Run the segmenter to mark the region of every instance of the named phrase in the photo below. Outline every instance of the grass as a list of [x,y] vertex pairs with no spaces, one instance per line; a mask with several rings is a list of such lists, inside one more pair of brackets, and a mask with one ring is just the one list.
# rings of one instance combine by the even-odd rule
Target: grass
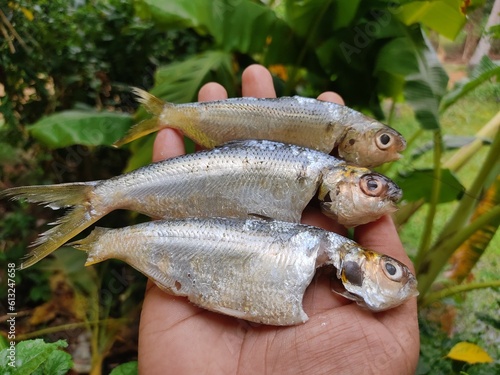
[[[500,360],[500,331],[479,320],[476,313],[485,313],[498,319],[500,315],[500,291],[492,289],[474,290],[447,302],[457,307],[454,327],[452,333],[476,341],[496,360]],[[443,135],[472,136],[488,122],[500,109],[500,83],[490,82],[484,84],[452,106],[443,114],[441,122]],[[497,280],[500,263],[500,235],[497,231],[488,248],[474,269],[473,274],[475,281]],[[410,256],[414,256],[418,247],[428,208],[424,205],[400,230],[401,239]],[[432,133],[424,132],[417,137],[414,143],[410,145],[404,159],[399,162],[387,173],[393,176],[399,170],[405,170],[416,168],[432,167],[432,153],[430,152],[412,162],[410,157],[412,150],[425,144],[432,140]],[[409,141],[419,129],[419,125],[414,118],[410,107],[405,104],[398,106],[392,126],[402,133]],[[488,149],[484,147],[471,158],[466,166],[456,173],[457,177],[465,187],[469,186],[486,155]],[[438,233],[457,206],[456,201],[439,205],[435,220],[434,234]],[[451,155],[453,151],[449,151],[444,155],[443,162]],[[457,70],[456,65],[451,68]]]

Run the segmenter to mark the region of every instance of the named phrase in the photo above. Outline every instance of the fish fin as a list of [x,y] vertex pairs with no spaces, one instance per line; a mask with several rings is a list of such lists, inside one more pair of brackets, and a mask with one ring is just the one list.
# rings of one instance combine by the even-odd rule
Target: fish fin
[[113,144],[114,147],[120,147],[125,144],[159,130],[163,127],[159,119],[166,107],[174,107],[172,103],[165,102],[144,90],[134,87],[130,88],[137,97],[138,102],[140,102],[153,117],[143,121],[133,126],[126,135]]
[[43,233],[31,246],[34,246],[21,265],[20,269],[26,268],[36,263],[64,244],[64,243],[99,219],[103,214],[92,214],[93,208],[90,202],[90,196],[97,181],[84,183],[72,183],[55,185],[35,186],[17,187],[6,190],[0,193],[0,197],[10,196],[14,199],[25,199],[29,201],[44,204],[48,207],[55,209],[64,207],[75,206],[67,214],[54,223],[55,227]]
[[87,252],[87,259],[85,265],[86,266],[92,265],[100,262],[104,260],[102,257],[97,255],[96,243],[102,235],[110,230],[109,228],[96,227],[87,237],[68,243],[67,246],[71,246],[79,250]]
[[167,103],[146,91],[136,87],[131,87],[131,91],[136,95],[138,102],[145,106],[146,110],[150,113],[156,116],[161,115],[164,107]]
[[273,218],[265,215],[254,213],[248,213],[248,217],[249,216],[252,218],[263,220],[268,222],[277,221]]
[[84,202],[87,191],[92,189],[96,182],[69,183],[50,185],[45,185],[25,186],[10,188],[0,192],[0,198],[9,197],[14,200],[26,199],[28,202],[44,204],[48,207],[55,209],[77,205]]
[[125,136],[115,142],[114,142],[112,146],[118,148],[124,145],[149,134],[157,131],[161,129],[161,127],[159,124],[159,120],[157,116],[140,122],[132,127]]
[[102,215],[91,217],[86,207],[82,206],[77,206],[55,223],[55,227],[41,234],[40,237],[30,246],[35,246],[21,264],[20,269],[24,269],[33,265],[57,249],[70,239],[92,224],[99,219]]

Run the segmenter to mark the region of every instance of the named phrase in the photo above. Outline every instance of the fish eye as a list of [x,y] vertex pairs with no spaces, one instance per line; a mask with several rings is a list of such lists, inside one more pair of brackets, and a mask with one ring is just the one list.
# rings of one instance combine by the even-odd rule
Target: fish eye
[[384,132],[376,137],[376,141],[377,147],[381,149],[382,150],[384,150],[388,148],[392,145],[393,137],[389,134]]
[[393,260],[385,258],[383,258],[382,263],[382,268],[385,274],[389,279],[393,281],[398,282],[403,278],[404,272],[403,267],[399,264],[397,263]]
[[362,176],[360,182],[360,187],[363,192],[368,196],[377,197],[383,194],[387,189],[385,181],[379,176],[371,174],[367,174],[369,175]]

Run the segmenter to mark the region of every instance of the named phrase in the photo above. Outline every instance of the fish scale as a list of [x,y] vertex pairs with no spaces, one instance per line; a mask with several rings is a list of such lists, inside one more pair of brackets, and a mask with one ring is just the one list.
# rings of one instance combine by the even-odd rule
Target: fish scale
[[267,220],[215,218],[188,218],[172,220],[161,220],[119,229],[96,228],[88,237],[70,244],[77,248],[87,252],[87,266],[112,258],[123,260],[147,276],[163,290],[174,295],[186,297],[193,303],[206,309],[255,322],[276,325],[291,325],[305,322],[308,318],[302,306],[303,296],[315,273],[317,267],[330,264],[337,269],[336,275],[345,289],[338,293],[373,311],[380,311],[395,307],[417,294],[415,277],[406,266],[396,260],[363,248],[354,242],[340,235],[307,225]]

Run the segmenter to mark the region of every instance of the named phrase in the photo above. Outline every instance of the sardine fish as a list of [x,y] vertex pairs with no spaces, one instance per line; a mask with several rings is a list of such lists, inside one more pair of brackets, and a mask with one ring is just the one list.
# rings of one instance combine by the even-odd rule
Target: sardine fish
[[299,96],[274,98],[256,98],[246,97],[207,102],[177,104],[167,103],[143,90],[135,88],[134,91],[153,117],[138,124],[123,138],[114,144],[119,146],[165,127],[176,128],[200,145],[209,148],[223,144],[229,141],[247,139],[264,139],[293,144],[314,149],[328,153],[335,149],[335,154],[352,164],[371,168],[400,158],[400,152],[406,148],[406,142],[403,136],[395,130],[361,113],[343,105]]
[[375,220],[384,214],[396,211],[396,202],[401,198],[401,191],[390,179],[364,168],[348,166],[346,162],[320,152],[297,146],[268,141],[239,141],[215,149],[199,152],[151,164],[126,174],[107,180],[39,186],[14,187],[0,192],[0,198],[7,196],[45,204],[52,209],[72,207],[52,228],[41,235],[34,243],[35,247],[21,265],[21,269],[33,265],[105,215],[116,209],[126,209],[143,213],[154,218],[210,217],[247,217],[252,214],[290,222],[299,222],[302,211],[318,190],[323,212],[335,218],[343,225],[352,226]]
[[336,276],[345,289],[339,293],[371,311],[383,311],[397,306],[418,293],[416,278],[405,265],[392,258],[361,247],[353,241],[334,233],[306,225],[276,221],[211,218],[203,219],[190,218],[154,221],[120,229],[96,228],[89,236],[70,245],[88,252],[86,266],[112,258],[121,259],[144,274],[163,290],[174,295],[187,297],[191,302],[203,308],[250,321],[272,325],[293,325],[305,322],[308,318],[302,306],[303,295],[318,267],[330,264],[336,268]]

